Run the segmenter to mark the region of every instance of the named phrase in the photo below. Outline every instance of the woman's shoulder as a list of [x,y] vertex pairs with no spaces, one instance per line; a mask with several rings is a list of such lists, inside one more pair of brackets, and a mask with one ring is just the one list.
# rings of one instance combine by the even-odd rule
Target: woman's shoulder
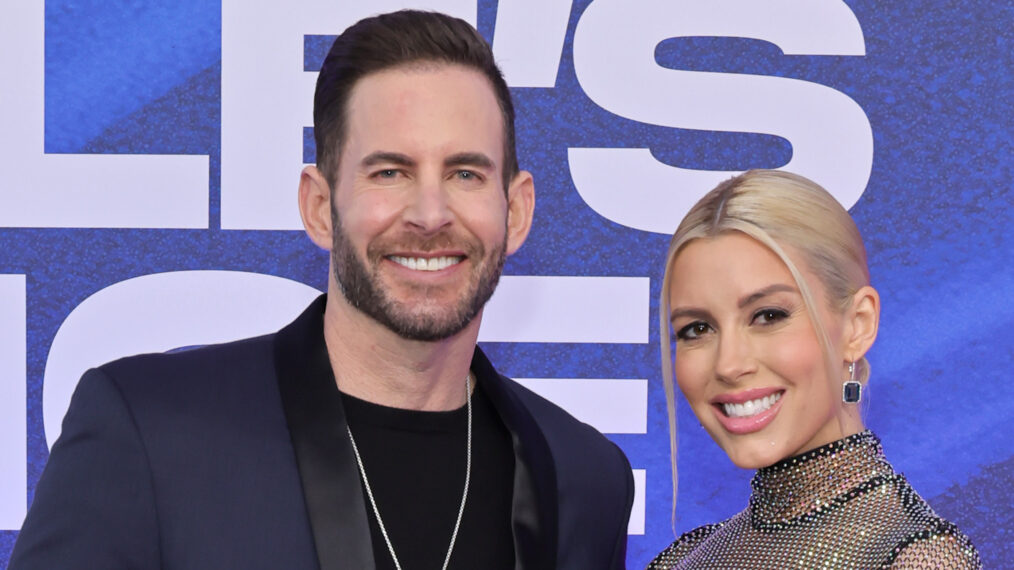
[[953,523],[936,516],[932,523],[925,528],[911,533],[897,544],[885,564],[884,568],[905,569],[940,568],[978,570],[983,567],[979,554],[968,537],[961,532]]
[[904,475],[899,475],[895,480],[899,498],[910,521],[916,523],[892,550],[883,567],[900,569],[913,568],[982,569],[982,563],[978,553],[969,538],[959,530],[955,524],[939,516],[932,508],[910,485]]
[[657,555],[647,567],[646,570],[669,570],[684,558],[700,544],[728,521],[704,525],[684,533],[665,549]]

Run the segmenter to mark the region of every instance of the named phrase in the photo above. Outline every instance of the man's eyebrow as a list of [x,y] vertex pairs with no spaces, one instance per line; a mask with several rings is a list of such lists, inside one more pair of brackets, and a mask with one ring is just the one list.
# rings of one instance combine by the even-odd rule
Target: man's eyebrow
[[738,302],[738,307],[743,308],[759,299],[778,292],[792,292],[799,293],[795,287],[785,284],[778,284],[774,284],[763,288],[742,298]]
[[475,152],[465,152],[452,155],[444,160],[445,167],[458,166],[471,166],[486,169],[492,169],[496,167],[494,163],[486,154]]
[[374,166],[378,164],[392,164],[402,166],[410,167],[415,165],[415,161],[406,155],[400,153],[384,151],[377,151],[368,155],[361,160],[360,165],[364,167]]

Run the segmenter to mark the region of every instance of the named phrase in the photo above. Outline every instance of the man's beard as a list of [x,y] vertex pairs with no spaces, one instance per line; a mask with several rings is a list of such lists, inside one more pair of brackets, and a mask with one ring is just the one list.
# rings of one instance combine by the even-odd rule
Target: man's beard
[[[405,339],[423,341],[438,341],[457,334],[473,320],[493,294],[502,271],[506,256],[506,226],[504,230],[504,240],[498,243],[487,259],[485,247],[479,242],[466,244],[466,260],[474,263],[467,289],[459,296],[455,304],[442,307],[437,310],[416,311],[411,303],[393,299],[381,282],[379,270],[384,255],[376,244],[368,246],[366,263],[358,257],[334,210],[332,210],[333,236],[331,258],[335,278],[346,300],[353,306]],[[408,244],[399,240],[398,245],[414,251],[432,251],[453,245],[452,238],[444,233]],[[414,287],[422,304],[426,302],[428,286]]]

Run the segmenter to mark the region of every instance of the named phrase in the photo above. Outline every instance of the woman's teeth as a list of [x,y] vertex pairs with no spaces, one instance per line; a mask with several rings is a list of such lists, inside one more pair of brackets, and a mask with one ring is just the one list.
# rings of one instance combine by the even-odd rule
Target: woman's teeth
[[762,398],[753,400],[737,404],[731,403],[722,404],[723,411],[727,416],[736,418],[753,416],[770,409],[780,398],[783,393],[779,392]]
[[389,259],[403,266],[413,270],[428,271],[439,271],[460,262],[463,258],[460,256],[447,256],[431,258],[403,257],[404,256],[389,256]]

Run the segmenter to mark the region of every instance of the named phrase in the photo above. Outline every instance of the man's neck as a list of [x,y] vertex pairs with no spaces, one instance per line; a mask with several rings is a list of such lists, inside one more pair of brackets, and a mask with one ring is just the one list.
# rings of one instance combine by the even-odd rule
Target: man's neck
[[347,303],[340,292],[330,291],[328,296],[324,317],[324,335],[330,361],[339,389],[346,394],[371,402],[387,406],[413,410],[436,411],[455,409],[465,404],[465,385],[476,342],[481,314],[456,335],[439,341],[416,341],[403,338]]

